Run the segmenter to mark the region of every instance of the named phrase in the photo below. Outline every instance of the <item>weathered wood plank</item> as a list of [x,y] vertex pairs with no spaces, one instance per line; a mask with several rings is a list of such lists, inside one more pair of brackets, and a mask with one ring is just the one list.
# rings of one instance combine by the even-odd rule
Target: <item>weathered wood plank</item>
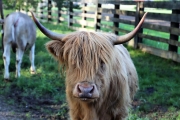
[[69,14],[76,17],[78,16],[81,17],[82,15],[82,13],[76,12],[71,13],[71,11]]
[[161,42],[166,43],[171,45],[178,46],[180,47],[180,42],[176,41],[172,39],[167,39],[154,36],[145,34],[142,34],[138,33],[138,35],[139,37],[148,39],[153,40],[159,42]]
[[61,14],[67,15],[68,13],[68,11],[60,11]]
[[[154,19],[157,20],[161,20],[173,22],[179,22],[180,20],[180,14],[169,14],[155,13],[151,13],[149,12],[146,18]],[[143,16],[143,14],[140,15]]]
[[150,1],[150,2],[145,1],[144,3],[144,7],[154,8],[165,9],[171,9],[169,10],[176,9],[180,9],[179,5],[180,7],[180,1],[162,1],[164,2],[160,1],[152,1],[154,2]]
[[171,27],[167,26],[163,26],[160,24],[147,23],[143,23],[142,27],[145,28],[158,31],[163,32],[169,33],[177,35],[180,35],[180,29],[178,28]]
[[59,20],[62,21],[67,21],[67,18],[61,17],[59,17]]
[[103,4],[115,4],[119,5],[119,4],[132,5],[136,4],[136,2],[134,1],[123,1],[117,0],[111,1],[113,0],[107,1],[109,0],[103,1],[99,0],[98,3]]
[[115,32],[115,30],[119,32],[125,33],[129,33],[131,31],[123,29],[122,28],[118,28],[113,26],[102,24],[97,24],[103,28],[105,28],[109,29],[109,31],[113,32],[113,29]]
[[84,7],[83,10],[90,11],[91,11],[95,12],[97,10],[96,7],[92,7],[86,6],[88,7]]
[[77,17],[81,17],[94,18],[96,17],[95,14],[84,13],[74,12],[69,14]]
[[103,20],[101,21],[113,22],[117,22],[131,25],[134,25],[134,21],[130,20],[123,19],[119,18],[116,18],[104,15],[98,15],[97,18]]
[[166,59],[170,59],[177,62],[180,62],[180,54],[178,54],[175,52],[168,51],[159,49],[154,47],[151,47],[141,43],[138,43],[139,49],[145,52],[158,56]]
[[95,18],[97,16],[94,14],[90,14],[86,13],[84,16],[88,18]]
[[71,29],[78,31],[89,31],[94,32],[96,30],[92,29],[82,28],[72,26]]
[[75,24],[83,25],[91,27],[95,27],[96,24],[93,22],[95,21],[91,22],[83,20],[80,20],[70,19],[70,23],[71,21],[74,25]]
[[117,14],[122,15],[135,16],[135,12],[133,11],[128,11],[116,9],[112,9],[102,8],[98,8],[98,12],[110,14]]

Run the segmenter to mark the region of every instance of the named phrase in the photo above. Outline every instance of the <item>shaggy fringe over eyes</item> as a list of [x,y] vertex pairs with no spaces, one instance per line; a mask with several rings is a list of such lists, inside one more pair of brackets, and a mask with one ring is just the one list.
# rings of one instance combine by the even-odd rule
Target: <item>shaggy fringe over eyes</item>
[[81,78],[89,77],[93,77],[98,70],[102,63],[106,64],[107,65],[111,65],[110,61],[112,60],[113,49],[114,49],[112,42],[116,40],[116,35],[112,34],[104,33],[93,32],[77,31],[79,32],[70,33],[72,34],[66,36],[62,41],[65,43],[63,47],[63,57],[65,62],[66,60],[68,67],[75,67],[70,69],[76,69]]

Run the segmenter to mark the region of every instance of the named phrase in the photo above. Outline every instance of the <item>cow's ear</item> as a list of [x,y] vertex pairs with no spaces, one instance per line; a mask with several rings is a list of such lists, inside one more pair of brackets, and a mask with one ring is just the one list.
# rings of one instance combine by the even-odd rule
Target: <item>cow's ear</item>
[[61,47],[65,44],[61,41],[57,40],[51,40],[51,41],[46,43],[45,45],[47,50],[48,50],[50,54],[52,54],[54,58],[60,62],[61,62],[65,61],[63,59],[63,47]]

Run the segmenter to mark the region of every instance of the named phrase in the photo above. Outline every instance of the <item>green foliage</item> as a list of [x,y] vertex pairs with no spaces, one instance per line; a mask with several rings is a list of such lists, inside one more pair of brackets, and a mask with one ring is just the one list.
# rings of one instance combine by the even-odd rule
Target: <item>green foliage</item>
[[36,7],[38,3],[39,2],[42,0],[3,0],[4,9],[13,9],[14,10],[19,9],[17,10],[23,9],[27,9],[32,7]]
[[60,8],[65,5],[66,2],[68,5],[69,1],[70,0],[54,0],[56,3],[58,8]]
[[[69,8],[70,6],[70,2],[75,2],[79,0],[53,0],[56,4],[57,8],[61,9],[63,7]],[[75,6],[73,3],[73,8],[79,8],[79,5],[76,4]]]

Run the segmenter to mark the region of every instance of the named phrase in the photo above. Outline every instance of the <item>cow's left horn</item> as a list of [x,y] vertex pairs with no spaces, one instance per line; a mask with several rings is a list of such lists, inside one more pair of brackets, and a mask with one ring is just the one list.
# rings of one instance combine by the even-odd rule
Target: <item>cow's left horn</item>
[[118,36],[117,39],[118,40],[114,42],[114,46],[115,45],[121,44],[127,42],[132,39],[139,29],[144,21],[147,14],[147,11],[143,16],[141,20],[134,30],[127,34],[122,36]]
[[43,34],[44,34],[48,37],[53,40],[62,40],[63,36],[64,38],[65,36],[66,35],[62,34],[55,33],[49,30],[42,25],[36,18],[33,13],[34,12],[31,12],[32,16],[33,19],[37,26]]

